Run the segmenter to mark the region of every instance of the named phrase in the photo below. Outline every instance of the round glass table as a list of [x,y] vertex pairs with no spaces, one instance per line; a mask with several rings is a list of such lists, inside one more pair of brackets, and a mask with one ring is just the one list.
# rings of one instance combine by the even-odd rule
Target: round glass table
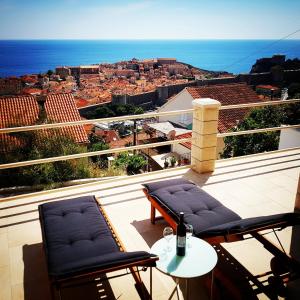
[[[154,254],[158,255],[159,259],[156,263],[156,268],[160,271],[176,279],[176,285],[169,299],[171,299],[176,291],[178,299],[179,299],[178,289],[179,279],[185,279],[186,283],[185,295],[185,299],[189,299],[189,286],[188,279],[202,276],[212,271],[217,263],[217,253],[211,245],[205,241],[198,238],[192,237],[187,240],[186,253],[183,257],[176,255],[176,236],[175,234],[169,242],[168,242],[163,238],[157,241],[151,248],[150,252]],[[212,284],[213,282],[213,271],[212,273]]]

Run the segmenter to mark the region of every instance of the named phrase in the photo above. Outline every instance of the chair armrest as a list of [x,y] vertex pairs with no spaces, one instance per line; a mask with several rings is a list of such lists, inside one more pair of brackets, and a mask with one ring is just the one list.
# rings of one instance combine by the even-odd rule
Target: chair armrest
[[296,213],[286,213],[284,214],[280,214],[250,218],[243,219],[231,222],[226,223],[216,226],[211,227],[205,230],[200,232],[197,236],[201,238],[204,238],[218,236],[225,236],[233,234],[239,234],[241,235],[253,232],[254,231],[259,231],[267,229],[280,227],[282,228],[293,225],[300,224],[300,214]]
[[103,255],[96,257],[90,257],[69,263],[64,265],[63,269],[58,268],[52,269],[49,275],[59,280],[76,276],[80,276],[82,274],[92,273],[95,272],[100,273],[104,273],[117,270],[135,266],[155,266],[155,261],[159,258],[154,255],[144,251],[136,251],[134,252],[121,252],[111,253]]

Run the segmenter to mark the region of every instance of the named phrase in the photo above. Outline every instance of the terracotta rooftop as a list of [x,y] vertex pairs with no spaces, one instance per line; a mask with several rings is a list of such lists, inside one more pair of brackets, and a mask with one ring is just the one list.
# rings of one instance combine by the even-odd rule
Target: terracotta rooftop
[[[124,147],[129,143],[133,143],[133,134],[130,135],[125,137],[118,140],[112,141],[110,143],[110,148],[115,148]],[[147,134],[143,132],[139,132],[137,135],[137,144],[143,143],[140,141],[146,140],[147,138]]]
[[96,129],[96,134],[103,137],[105,139],[106,143],[110,143],[114,141],[119,141],[120,139],[120,138],[116,130],[106,130]]
[[88,101],[85,99],[76,99],[76,104],[77,108],[78,108],[84,107],[90,104],[89,101]]
[[257,90],[259,88],[273,90],[271,89],[278,90],[280,89],[276,86],[268,85],[267,85],[260,85],[256,86]]
[[24,95],[28,95],[41,94],[42,90],[41,89],[28,87],[29,88],[24,88],[22,91],[22,92]]
[[[5,128],[15,126],[19,126],[36,125],[39,113],[39,109],[38,104],[34,96],[19,96],[17,97],[6,97],[0,98],[0,128]],[[61,122],[80,121],[81,119],[78,111],[75,105],[75,102],[72,94],[53,94],[47,96],[45,106],[47,117],[47,119],[53,122]],[[70,136],[78,143],[84,143],[88,142],[87,136],[83,127],[84,126],[72,126],[61,129],[62,133]],[[9,150],[12,145],[10,144],[15,142],[10,136],[3,134],[0,135],[1,146]]]
[[229,105],[246,103],[250,103],[259,101],[258,97],[254,90],[246,84],[242,83],[240,84],[213,85],[198,87],[188,87],[187,90],[192,96],[194,99],[201,98],[212,98],[218,100],[223,105]]
[[[246,84],[228,84],[224,85],[215,85],[199,87],[191,87],[186,89],[191,95],[194,99],[203,98],[211,98],[219,101],[223,105],[229,105],[260,102],[261,100],[255,92]],[[232,110],[220,111],[218,128],[219,132],[226,132],[236,125],[238,121],[243,120],[247,114],[251,109],[230,109]]]
[[[191,138],[192,136],[192,132],[188,133],[187,133],[176,136],[176,139],[180,139]],[[191,149],[191,142],[182,142],[184,143],[180,143],[180,144],[189,149]]]

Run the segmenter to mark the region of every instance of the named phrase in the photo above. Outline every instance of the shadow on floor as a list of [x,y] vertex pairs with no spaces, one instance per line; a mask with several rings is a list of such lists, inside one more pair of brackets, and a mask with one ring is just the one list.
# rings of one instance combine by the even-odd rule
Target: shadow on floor
[[23,282],[24,286],[24,300],[35,300],[42,299],[46,300],[51,299],[51,296],[47,273],[46,264],[42,245],[40,242],[39,244],[25,245],[23,247],[24,276]]
[[[248,281],[246,278],[249,274],[232,256],[229,264],[227,258],[230,254],[226,252],[227,256],[219,255],[218,265],[215,270],[213,294],[213,300],[221,300],[227,299],[238,300],[243,299],[252,300],[257,299],[250,288]],[[136,229],[148,245],[150,248],[158,240],[163,237],[162,236],[163,229],[168,225],[163,219],[157,220],[154,226],[149,219],[139,221],[134,221],[131,223]],[[211,291],[211,273],[207,274],[207,275],[189,280],[190,290],[190,299],[208,299]],[[184,280],[180,280],[179,285],[181,290],[185,295],[185,289],[186,285]],[[236,269],[232,268],[232,264],[233,260],[236,267],[238,264],[241,271],[236,272]],[[174,299],[177,298],[175,294]],[[226,250],[222,248],[224,252]],[[174,287],[175,285],[175,279],[174,281]]]
[[147,219],[139,221],[134,221],[131,223],[142,237],[150,248],[152,247],[152,246],[155,242],[163,237],[163,231],[165,227],[169,226],[167,222],[162,219],[161,220],[157,220],[155,224],[151,223],[150,219]]
[[[51,294],[50,283],[48,277],[46,262],[42,243],[37,243],[39,244],[25,245],[23,247],[24,277],[24,300],[51,300]],[[100,299],[115,300],[115,297],[108,281],[106,280],[102,281],[98,280],[93,281],[70,287],[63,289],[62,294],[62,300],[70,300],[68,299],[77,300],[90,300]]]

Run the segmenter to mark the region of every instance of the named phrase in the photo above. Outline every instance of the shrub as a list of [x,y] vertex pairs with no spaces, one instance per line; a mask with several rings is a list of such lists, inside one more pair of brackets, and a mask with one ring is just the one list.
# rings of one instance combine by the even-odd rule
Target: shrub
[[[279,142],[279,130],[274,132],[268,132],[237,136],[232,136],[224,138],[225,146],[223,152],[221,155],[222,158],[226,158],[235,156],[239,156],[267,151],[277,150]],[[231,131],[240,131],[263,128],[273,127],[277,127],[281,125],[286,119],[286,113],[283,107],[266,106],[266,107],[258,109],[253,109],[245,119],[235,128]]]
[[[54,163],[46,163],[0,171],[1,186],[31,185],[48,184],[82,178],[91,177],[90,164],[87,158],[80,158],[80,159],[52,162]],[[16,135],[22,146],[16,146],[13,152],[5,154],[1,156],[1,163],[6,163],[18,161],[33,160],[56,156],[60,156],[85,152],[85,147],[77,144],[69,137],[60,135],[56,131],[51,135],[32,132],[25,134],[24,133]]]
[[147,163],[146,159],[141,155],[137,154],[133,155],[129,155],[129,153],[127,152],[123,152],[119,154],[117,158],[114,162],[114,168],[124,170],[126,169],[127,173],[131,174],[134,173],[138,173]]

